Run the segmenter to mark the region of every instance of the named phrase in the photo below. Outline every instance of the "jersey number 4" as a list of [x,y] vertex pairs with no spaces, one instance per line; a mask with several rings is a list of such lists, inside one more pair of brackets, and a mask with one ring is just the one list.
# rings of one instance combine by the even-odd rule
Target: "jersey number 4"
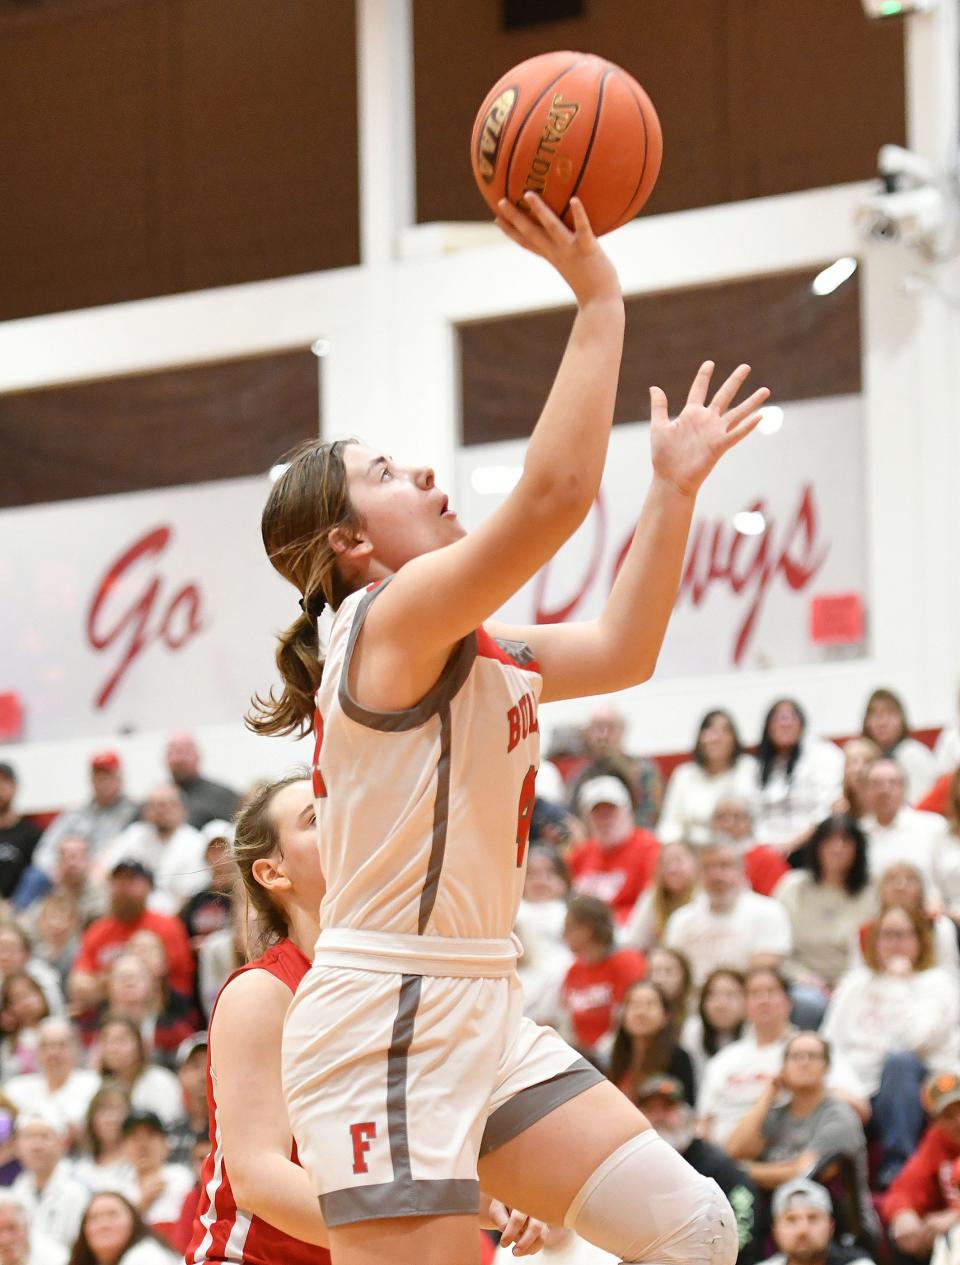
[[536,770],[535,766],[530,766],[522,784],[519,801],[516,839],[517,847],[517,859],[516,864],[519,869],[523,864],[532,822],[532,815],[535,798],[535,786]]

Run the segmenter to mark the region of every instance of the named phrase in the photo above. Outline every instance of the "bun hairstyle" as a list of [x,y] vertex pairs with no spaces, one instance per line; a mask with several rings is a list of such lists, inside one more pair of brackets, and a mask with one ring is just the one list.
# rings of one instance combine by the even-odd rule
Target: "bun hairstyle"
[[262,540],[271,565],[301,593],[302,612],[278,639],[275,658],[283,683],[281,695],[254,696],[245,722],[248,728],[262,735],[306,734],[312,726],[314,696],[322,678],[323,663],[314,615],[322,600],[335,610],[352,590],[351,578],[343,576],[329,534],[338,528],[354,536],[364,523],[350,502],[343,450],[353,439],[331,442],[308,441],[291,454],[288,468],[272,486],[261,520]]

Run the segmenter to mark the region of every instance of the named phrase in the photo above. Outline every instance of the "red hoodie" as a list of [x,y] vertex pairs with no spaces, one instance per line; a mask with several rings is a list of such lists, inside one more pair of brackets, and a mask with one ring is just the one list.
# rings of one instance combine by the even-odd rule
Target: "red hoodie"
[[951,1176],[954,1162],[960,1155],[960,1142],[953,1141],[935,1122],[926,1130],[916,1151],[891,1184],[883,1201],[881,1212],[885,1221],[889,1222],[900,1212],[910,1209],[922,1217],[948,1207],[948,1196],[952,1189]]

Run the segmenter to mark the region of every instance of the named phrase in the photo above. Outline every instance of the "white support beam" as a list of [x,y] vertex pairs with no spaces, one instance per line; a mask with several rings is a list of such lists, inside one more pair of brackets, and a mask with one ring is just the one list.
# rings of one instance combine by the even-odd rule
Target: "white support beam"
[[386,265],[396,258],[401,233],[415,222],[415,174],[412,0],[356,0],[357,36],[361,263],[371,266]]

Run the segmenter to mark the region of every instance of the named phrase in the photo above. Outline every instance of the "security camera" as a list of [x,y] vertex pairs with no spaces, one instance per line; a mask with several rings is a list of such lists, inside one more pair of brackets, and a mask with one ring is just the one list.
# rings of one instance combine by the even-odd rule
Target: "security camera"
[[860,0],[867,17],[876,20],[881,20],[916,13],[930,12],[937,7],[938,0]]
[[881,192],[867,196],[856,210],[856,226],[865,237],[880,241],[900,241],[912,245],[930,245],[944,225],[946,214],[943,194],[937,187],[928,186],[891,193]]
[[879,179],[857,208],[855,216],[857,227],[863,236],[878,241],[899,241],[927,252],[935,251],[942,237],[949,214],[944,184],[932,164],[914,152],[897,145],[888,144],[881,147],[878,156]]
[[878,171],[887,191],[892,193],[907,188],[918,188],[934,184],[937,178],[934,166],[921,156],[912,151],[894,144],[885,144],[880,149],[878,155]]

